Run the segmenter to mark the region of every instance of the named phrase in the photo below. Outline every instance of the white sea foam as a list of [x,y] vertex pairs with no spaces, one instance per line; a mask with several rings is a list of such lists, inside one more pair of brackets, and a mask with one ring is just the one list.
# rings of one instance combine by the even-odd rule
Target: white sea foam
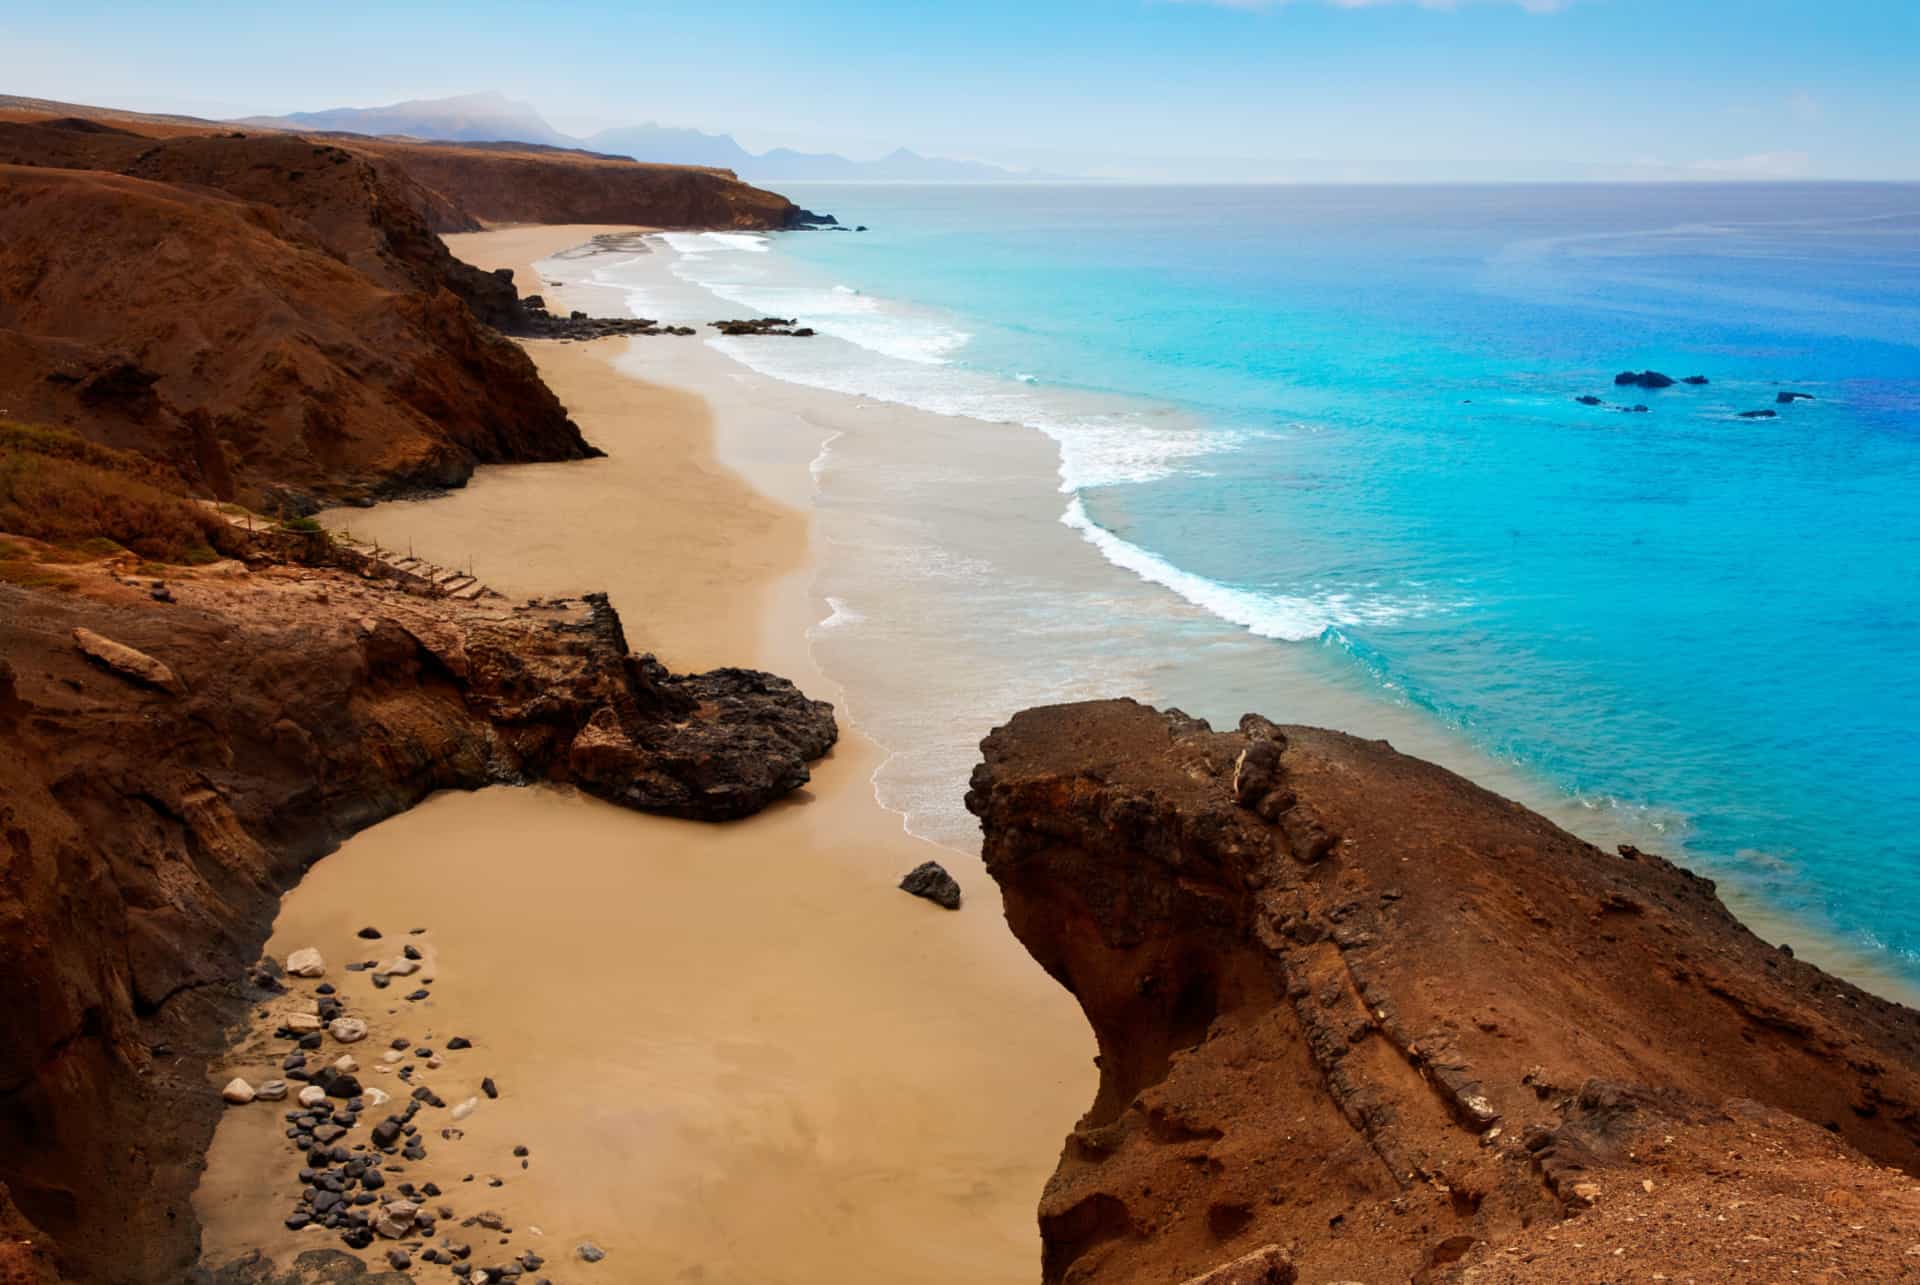
[[1232,587],[1182,569],[1161,556],[1128,541],[1099,525],[1087,514],[1082,496],[1074,495],[1059,520],[1091,543],[1109,562],[1149,582],[1163,586],[1191,604],[1259,636],[1286,641],[1310,641],[1340,627],[1389,624],[1437,609],[1439,605],[1423,600],[1400,600],[1335,592],[1303,596],[1260,592]]
[[826,598],[830,614],[815,624],[811,632],[817,633],[862,623],[867,619],[865,615],[850,607],[840,598],[830,596]]

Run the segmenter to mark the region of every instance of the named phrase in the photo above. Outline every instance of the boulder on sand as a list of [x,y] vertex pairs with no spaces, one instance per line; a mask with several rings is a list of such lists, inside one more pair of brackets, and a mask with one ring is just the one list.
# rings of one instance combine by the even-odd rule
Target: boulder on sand
[[227,1083],[222,1090],[222,1097],[226,1102],[237,1105],[251,1103],[256,1097],[255,1091],[245,1079],[236,1077]]
[[285,967],[288,974],[294,976],[312,978],[324,975],[325,967],[323,958],[317,949],[309,947],[294,951],[287,958]]
[[913,895],[932,901],[949,910],[959,910],[963,896],[957,882],[938,862],[928,861],[912,870],[901,880],[899,887]]

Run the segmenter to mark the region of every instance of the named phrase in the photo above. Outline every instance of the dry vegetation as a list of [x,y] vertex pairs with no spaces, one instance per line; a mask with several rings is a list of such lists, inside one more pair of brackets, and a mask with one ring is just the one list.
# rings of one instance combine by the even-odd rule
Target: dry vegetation
[[0,531],[50,546],[34,551],[16,541],[0,541],[0,578],[16,583],[58,584],[58,570],[44,564],[109,556],[124,549],[156,563],[195,564],[214,560],[226,525],[215,515],[189,499],[177,478],[142,457],[91,443],[70,432],[0,420]]

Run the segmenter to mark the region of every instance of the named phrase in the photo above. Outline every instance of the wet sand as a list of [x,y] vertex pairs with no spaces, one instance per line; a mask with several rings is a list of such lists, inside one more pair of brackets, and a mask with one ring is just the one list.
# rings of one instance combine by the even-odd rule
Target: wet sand
[[[497,1257],[535,1247],[561,1279],[581,1238],[607,1250],[594,1275],[603,1280],[992,1282],[1033,1280],[1039,1267],[1034,1208],[1066,1130],[1093,1096],[1092,1042],[1074,1002],[1034,966],[1004,927],[995,891],[975,858],[911,838],[870,788],[882,752],[843,722],[843,740],[802,794],[745,823],[709,826],[636,815],[551,787],[440,796],[347,842],[285,899],[269,952],[319,946],[352,1012],[373,1022],[373,1037],[353,1047],[367,1081],[404,1100],[406,1086],[371,1068],[396,1034],[439,1048],[453,1034],[476,1044],[415,1078],[456,1103],[491,1075],[501,1089],[444,1141],[442,1112],[421,1112],[429,1154],[406,1178],[439,1182],[459,1219],[494,1209],[515,1229],[509,1248],[487,1231],[444,1229]],[[816,697],[842,698],[810,658],[806,631],[828,613],[810,586],[818,538],[804,505],[826,430],[779,409],[715,424],[701,396],[644,385],[613,365],[626,345],[696,340],[530,342],[528,350],[606,460],[482,470],[466,490],[438,500],[332,513],[328,523],[477,573],[515,596],[608,589],[635,646],[682,668],[744,663],[783,672]],[[338,1243],[331,1234],[282,1227],[298,1191],[277,1103],[228,1111],[196,1201],[213,1263],[255,1246],[280,1254]],[[457,253],[485,267],[528,265],[604,229],[535,228],[448,238]],[[392,955],[414,926],[436,956],[431,1000],[411,1005],[337,964]],[[967,908],[953,915],[897,891],[899,875],[926,858],[941,859],[967,889]],[[223,1073],[266,1079],[282,1045],[244,1044]],[[371,947],[352,936],[365,923],[389,933]]]

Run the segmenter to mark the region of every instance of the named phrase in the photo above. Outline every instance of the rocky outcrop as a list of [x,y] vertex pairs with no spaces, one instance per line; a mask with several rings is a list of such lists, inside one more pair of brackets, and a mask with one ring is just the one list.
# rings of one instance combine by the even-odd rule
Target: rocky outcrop
[[250,992],[233,982],[257,956],[281,892],[344,837],[439,790],[559,779],[626,805],[704,819],[740,816],[807,781],[807,763],[834,742],[833,712],[776,677],[733,669],[682,677],[628,651],[619,619],[603,598],[517,604],[434,595],[315,536],[273,535],[282,549],[306,549],[309,565],[261,550],[249,560],[169,572],[163,600],[134,560],[63,567],[65,590],[0,588],[0,933],[0,1008],[10,1019],[0,1050],[0,1192],[0,1229],[21,1216],[35,1225],[36,1262],[55,1256],[72,1280],[182,1280],[198,1246],[189,1198],[219,1100],[207,1091],[206,1068]]
[[496,334],[520,315],[512,282],[453,260],[428,223],[440,200],[390,162],[290,136],[181,135],[159,138],[17,121],[0,128],[0,398],[15,418],[57,425],[164,463],[200,494],[301,510],[317,502],[461,484],[478,463],[582,458],[594,453],[519,347]]
[[[1920,1015],[1842,982],[1754,937],[1723,908],[1710,882],[1636,849],[1606,854],[1513,804],[1380,743],[1248,717],[1235,732],[1124,701],[1028,710],[988,737],[968,795],[1014,934],[1082,1006],[1099,1043],[1100,1088],[1040,1202],[1044,1278],[1049,1281],[1185,1280],[1275,1245],[1302,1280],[1599,1280],[1612,1268],[1553,1230],[1567,1217],[1614,1218],[1615,1246],[1661,1244],[1664,1260],[1634,1259],[1635,1279],[1673,1264],[1761,1263],[1752,1278],[1785,1278],[1784,1264],[1878,1263],[1873,1279],[1904,1274],[1920,1211],[1909,1174],[1920,1170]],[[1829,1187],[1887,1210],[1871,1226],[1821,1202]]]
[[1616,386],[1636,386],[1648,389],[1660,389],[1672,386],[1677,381],[1663,373],[1651,370],[1637,372],[1629,371],[1618,373],[1613,380]]
[[802,209],[783,196],[744,184],[729,170],[654,164],[585,152],[507,144],[432,144],[344,135],[321,136],[369,155],[388,159],[453,205],[488,222],[621,224],[665,228],[720,228],[774,230],[833,221]]

